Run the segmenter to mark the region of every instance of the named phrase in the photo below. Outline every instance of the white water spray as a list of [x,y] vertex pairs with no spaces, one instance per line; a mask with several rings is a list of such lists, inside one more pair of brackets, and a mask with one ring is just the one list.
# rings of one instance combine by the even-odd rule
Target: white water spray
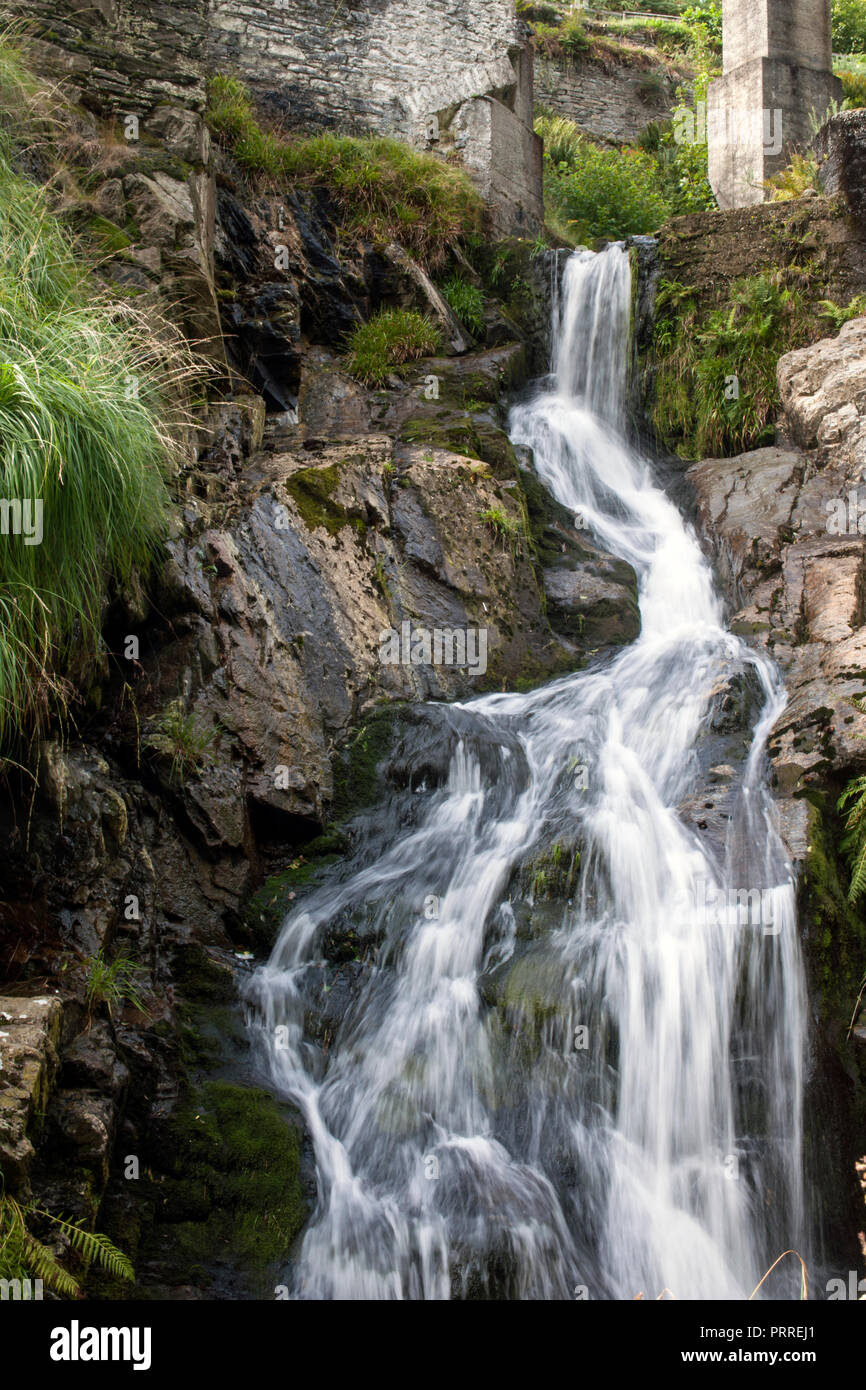
[[[804,1239],[800,1128],[804,994],[794,909],[794,882],[764,780],[766,738],[785,701],[774,669],[724,629],[712,579],[695,537],[622,436],[631,290],[628,255],[614,246],[600,256],[577,252],[568,262],[554,329],[554,389],[512,411],[512,439],[531,448],[539,477],[638,578],[642,629],[639,640],[608,663],[524,695],[494,695],[440,710],[458,728],[448,779],[375,861],[313,895],[286,921],[270,962],[253,977],[254,1026],[275,1088],[301,1106],[314,1143],[319,1201],[292,1267],[296,1297],[358,1299],[480,1297],[520,1299],[654,1297],[666,1287],[679,1299],[746,1298],[774,1257]],[[736,673],[752,683],[761,709],[743,765],[725,847],[710,849],[679,811],[698,786],[700,744],[717,695]],[[583,843],[578,890],[549,931],[524,939],[514,925],[514,870],[534,853],[570,837]],[[305,1033],[305,1015],[329,978],[322,940],[333,922],[347,917],[373,927],[376,954],[354,972],[354,993],[327,1047]]]

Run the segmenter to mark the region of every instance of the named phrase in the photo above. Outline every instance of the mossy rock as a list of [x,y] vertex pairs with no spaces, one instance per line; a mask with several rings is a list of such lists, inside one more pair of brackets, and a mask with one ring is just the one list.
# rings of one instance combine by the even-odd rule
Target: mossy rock
[[285,480],[285,489],[293,498],[304,523],[310,531],[322,526],[332,537],[349,524],[362,533],[366,531],[366,519],[360,510],[350,510],[333,498],[340,481],[339,465],[334,465],[307,468],[295,471]]
[[295,896],[312,888],[321,880],[328,868],[339,861],[346,848],[346,841],[339,832],[333,831],[318,837],[307,844],[285,869],[269,877],[248,902],[239,925],[232,933],[234,940],[261,954],[270,953],[285,916],[294,904]]
[[393,703],[371,712],[338,752],[333,762],[334,792],[331,813],[336,822],[344,822],[356,813],[368,807],[380,799],[385,789],[382,766],[387,755],[395,746],[400,730],[400,725],[407,706],[401,703]]
[[250,1291],[259,1296],[271,1295],[292,1243],[307,1218],[309,1205],[300,1179],[300,1131],[290,1112],[267,1092],[218,1080],[199,1085],[155,1136],[156,1159],[167,1166],[167,1175],[154,1186],[155,1228],[144,1241],[146,1259],[155,1255],[168,1281],[195,1282],[206,1289],[214,1275],[215,1264],[226,1262],[232,1271],[240,1272]]

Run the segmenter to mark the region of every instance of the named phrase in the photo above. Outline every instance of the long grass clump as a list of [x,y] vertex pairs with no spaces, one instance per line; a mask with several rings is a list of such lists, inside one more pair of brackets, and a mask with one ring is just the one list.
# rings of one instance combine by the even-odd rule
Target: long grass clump
[[246,174],[273,183],[327,188],[342,209],[344,231],[375,241],[396,241],[426,265],[434,267],[446,262],[449,247],[481,231],[483,203],[465,171],[390,137],[347,137],[329,133],[296,140],[260,124],[245,86],[234,78],[216,76],[209,84],[208,122]]
[[[15,129],[9,124],[0,130],[0,502],[0,709],[0,754],[18,753],[47,715],[64,707],[70,690],[67,672],[83,673],[98,649],[106,600],[137,571],[147,572],[166,532],[169,509],[166,471],[179,456],[176,429],[180,392],[195,369],[176,336],[131,305],[113,303],[77,255],[60,221],[50,212],[45,193],[13,168]],[[0,90],[17,63],[0,42]],[[21,534],[15,510],[20,503],[29,513],[31,536]]]

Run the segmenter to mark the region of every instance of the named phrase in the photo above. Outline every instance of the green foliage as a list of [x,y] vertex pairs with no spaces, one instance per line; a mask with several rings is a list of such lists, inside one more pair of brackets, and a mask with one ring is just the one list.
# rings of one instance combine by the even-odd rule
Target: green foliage
[[817,158],[794,151],[789,166],[767,179],[764,186],[771,192],[771,201],[787,201],[799,198],[809,189],[821,192],[821,185],[819,180]]
[[540,113],[535,119],[534,126],[535,132],[544,140],[544,153],[554,167],[564,162],[569,163],[578,158],[584,142],[586,138],[575,123],[566,117]]
[[851,780],[839,798],[837,805],[838,812],[847,811],[844,826],[845,832],[840,845],[841,851],[849,865],[851,877],[848,892],[848,902],[853,905],[861,898],[866,890],[866,775],[862,775]]
[[384,309],[366,323],[355,328],[349,336],[347,346],[350,370],[360,380],[368,385],[381,386],[391,373],[405,363],[435,354],[440,345],[439,330],[432,320],[416,311],[399,309]]
[[[545,193],[552,225],[564,231],[573,241],[591,243],[604,238],[614,240],[628,235],[653,232],[664,222],[669,212],[669,206],[659,191],[657,163],[644,150],[636,149],[603,147],[594,143],[573,126],[573,136],[567,132],[567,124],[559,117],[554,127],[554,147],[559,154],[570,145],[568,157],[555,163],[548,152],[545,156]],[[551,118],[541,117],[536,122],[536,131],[542,135]]]
[[328,188],[341,208],[347,232],[370,239],[398,241],[427,266],[442,265],[452,245],[481,230],[483,203],[465,172],[434,156],[421,153],[396,140],[382,137],[353,138],[327,134],[293,141],[276,131],[261,127],[246,89],[238,80],[218,75],[209,82],[208,123],[245,172],[271,183]]
[[443,296],[457,317],[474,336],[480,338],[485,334],[484,297],[481,290],[455,274],[440,287]]
[[658,18],[643,19],[636,16],[607,22],[606,32],[645,41],[651,40],[661,51],[679,51],[684,52],[690,48],[693,41],[693,32],[690,25],[677,18],[666,19]]
[[50,1223],[89,1264],[93,1262],[117,1278],[130,1282],[134,1281],[134,1270],[128,1258],[103,1234],[85,1231],[80,1223],[68,1221],[32,1204],[22,1206],[5,1192],[0,1191],[0,1280],[40,1279],[47,1288],[60,1297],[74,1299],[80,1297],[81,1289],[78,1280],[65,1269],[51,1250],[31,1234],[27,1223],[34,1218]]
[[718,44],[722,42],[723,26],[722,4],[720,0],[696,0],[696,2],[688,5],[682,12],[682,20],[694,29],[698,25],[703,26],[711,40]]
[[866,53],[866,0],[831,0],[831,10],[834,51],[844,53]]
[[110,1017],[118,1006],[127,1003],[142,1013],[148,1012],[136,984],[136,978],[141,972],[140,967],[129,957],[122,953],[109,963],[105,958],[101,947],[95,956],[87,958],[86,1001],[89,1017],[103,1002],[106,1006]]
[[[3,498],[28,502],[33,523],[41,506],[43,543],[19,534],[0,535],[0,752],[17,752],[52,711],[64,711],[70,692],[65,672],[83,672],[98,650],[103,609],[110,591],[150,567],[166,532],[169,501],[165,471],[182,458],[177,441],[178,399],[194,372],[177,334],[127,304],[111,303],[74,250],[60,222],[49,211],[44,192],[15,171],[11,158],[15,131],[0,127],[0,470]],[[17,58],[0,39],[0,96],[27,82]]]
[[818,306],[821,316],[828,319],[833,328],[837,332],[848,322],[854,318],[866,314],[866,294],[861,294],[854,297],[847,306],[841,306],[830,300],[822,300]]
[[520,539],[523,533],[523,527],[518,519],[509,515],[499,506],[494,505],[479,512],[477,517],[493,531],[494,535],[501,540],[512,544]]
[[866,71],[856,71],[842,70],[837,73],[842,83],[844,98],[844,106],[848,109],[858,109],[866,106]]
[[144,740],[146,746],[162,757],[170,759],[170,781],[181,785],[186,777],[199,769],[206,753],[216,736],[216,729],[199,729],[193,714],[185,712],[182,698],[178,698],[168,704],[166,708],[152,723],[151,731]]
[[653,420],[659,436],[686,458],[730,456],[756,447],[768,439],[779,401],[775,367],[780,355],[808,341],[811,318],[800,287],[803,273],[794,267],[769,271],[733,282],[727,300],[700,316],[695,291],[678,283],[662,282],[657,298],[654,349],[657,366]]

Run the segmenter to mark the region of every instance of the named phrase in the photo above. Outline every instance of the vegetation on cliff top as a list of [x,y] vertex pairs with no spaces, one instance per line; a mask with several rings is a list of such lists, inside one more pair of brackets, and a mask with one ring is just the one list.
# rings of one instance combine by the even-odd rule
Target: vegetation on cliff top
[[193,367],[176,334],[130,305],[112,301],[76,251],[62,223],[50,212],[46,192],[15,171],[16,132],[7,113],[21,111],[20,98],[29,88],[27,69],[8,40],[0,40],[0,107],[5,114],[0,129],[0,465],[4,498],[0,552],[0,751],[20,747],[51,711],[63,711],[70,695],[69,673],[81,674],[98,650],[103,612],[111,593],[148,568],[166,531],[168,511],[167,468],[179,458],[176,400]]
[[837,331],[843,322],[863,310],[860,296],[843,308],[827,300],[817,301],[817,283],[808,267],[794,265],[770,269],[734,281],[724,299],[707,308],[694,287],[663,280],[658,288],[653,348],[656,372],[653,391],[652,420],[657,433],[667,446],[686,458],[727,457],[773,442],[774,422],[780,405],[776,369],[780,356],[815,339],[820,332]]
[[394,139],[382,137],[345,137],[328,133],[308,138],[292,139],[275,129],[267,129],[258,119],[245,86],[235,79],[219,75],[209,82],[208,123],[247,175],[273,183],[327,188],[345,215],[344,231],[376,241],[397,241],[424,264],[433,267],[443,264],[452,245],[481,231],[483,203],[464,170],[432,155],[423,154]]

